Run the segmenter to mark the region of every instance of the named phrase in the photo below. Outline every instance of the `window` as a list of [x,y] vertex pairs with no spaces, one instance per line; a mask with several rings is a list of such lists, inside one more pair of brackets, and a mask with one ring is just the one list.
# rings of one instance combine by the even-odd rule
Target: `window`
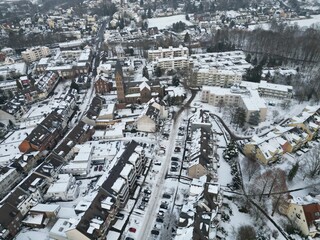
[[64,230],[63,226],[62,228],[61,226],[58,231],[61,232]]

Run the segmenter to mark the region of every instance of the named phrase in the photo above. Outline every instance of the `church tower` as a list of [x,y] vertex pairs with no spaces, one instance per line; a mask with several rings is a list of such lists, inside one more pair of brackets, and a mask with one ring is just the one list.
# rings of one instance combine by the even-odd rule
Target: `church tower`
[[117,93],[117,98],[119,103],[125,103],[125,93],[124,86],[123,75],[122,66],[120,62],[118,60],[115,67],[115,78]]

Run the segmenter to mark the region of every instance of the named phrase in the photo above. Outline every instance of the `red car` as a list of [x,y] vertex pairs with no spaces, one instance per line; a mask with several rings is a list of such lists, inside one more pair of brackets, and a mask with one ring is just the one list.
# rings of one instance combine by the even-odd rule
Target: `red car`
[[135,233],[136,232],[136,228],[130,227],[129,230],[129,232]]

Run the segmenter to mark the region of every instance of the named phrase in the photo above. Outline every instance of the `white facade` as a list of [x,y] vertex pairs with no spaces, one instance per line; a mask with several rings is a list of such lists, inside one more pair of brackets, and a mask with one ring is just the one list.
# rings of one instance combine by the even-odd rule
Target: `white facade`
[[214,67],[209,67],[211,68],[203,68],[195,71],[195,81],[196,81],[195,85],[199,86],[206,85],[212,86],[229,87],[235,84],[239,84],[240,83],[242,79],[242,75],[232,70],[220,70]]
[[246,114],[246,121],[249,121],[250,115],[253,112],[260,112],[260,121],[265,121],[267,112],[267,107],[264,100],[260,97],[258,92],[255,90],[251,90],[251,91],[243,89],[235,88],[224,88],[208,86],[203,86],[202,90],[201,101],[207,103],[216,107],[231,106],[240,106],[245,110]]
[[168,48],[164,48],[160,47],[156,50],[148,50],[148,59],[151,61],[155,61],[156,59],[165,58],[174,58],[178,57],[187,56],[189,55],[189,50],[187,47],[183,47],[181,44],[178,48],[175,48],[171,46]]
[[38,46],[40,47],[34,47],[26,50],[21,53],[21,56],[24,61],[29,62],[33,62],[41,59],[42,58],[47,56],[51,54],[50,50],[48,47],[42,46],[43,47]]
[[149,116],[143,115],[145,116],[141,116],[136,122],[137,127],[137,131],[148,132],[156,132],[156,125],[157,125],[155,121],[148,117]]
[[0,187],[1,195],[5,193],[9,190],[10,192],[11,187],[17,183],[17,182],[21,180],[21,178],[19,174],[16,170],[15,168],[11,168],[5,173],[0,175]]
[[75,184],[75,178],[67,174],[59,174],[58,178],[60,178],[48,188],[47,192],[44,197],[46,199],[51,199],[56,200],[60,199],[64,201],[74,200],[79,194],[79,186]]

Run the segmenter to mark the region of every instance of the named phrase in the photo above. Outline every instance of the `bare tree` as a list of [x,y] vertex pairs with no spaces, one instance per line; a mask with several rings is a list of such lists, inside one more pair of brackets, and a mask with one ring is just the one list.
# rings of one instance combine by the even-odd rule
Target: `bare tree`
[[252,240],[256,239],[256,232],[253,226],[249,225],[243,225],[238,228],[237,240]]
[[250,182],[252,178],[260,169],[260,164],[255,160],[253,156],[249,156],[245,158],[244,159],[244,171],[248,176],[248,181]]
[[304,172],[305,176],[303,177],[313,178],[316,176],[320,175],[320,148],[314,148],[305,154],[303,158],[304,166]]

